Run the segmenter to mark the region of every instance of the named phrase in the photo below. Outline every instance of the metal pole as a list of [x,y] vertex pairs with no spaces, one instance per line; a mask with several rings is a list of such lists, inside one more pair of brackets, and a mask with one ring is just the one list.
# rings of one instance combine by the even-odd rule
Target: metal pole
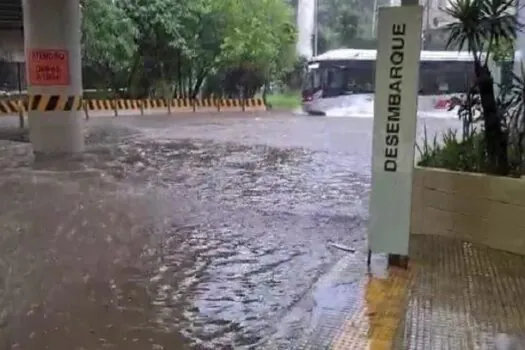
[[372,25],[372,37],[375,37],[376,33],[376,29],[377,25],[376,26],[378,11],[377,13],[378,0],[374,0],[373,12]]
[[314,57],[318,55],[318,37],[319,33],[318,16],[318,11],[319,1],[317,0],[313,0],[314,2],[314,46],[313,51]]
[[[22,63],[17,60],[16,64],[17,68],[17,74],[18,96],[18,103],[19,121],[19,125],[22,130],[25,126],[24,113],[25,115],[24,105],[22,95],[22,87],[21,64]],[[21,31],[21,37],[23,43],[24,38],[23,27]]]
[[[522,71],[522,63],[525,57],[525,32],[521,31],[518,31],[516,39],[514,43],[514,51],[519,53],[519,58],[517,61],[515,56],[513,57],[514,65],[513,69],[515,74],[519,77],[521,77]],[[518,0],[516,3],[516,18],[520,23],[524,23],[525,19],[525,0]]]
[[22,130],[24,127],[24,107],[23,109],[24,104],[23,104],[21,74],[21,64],[20,62],[16,62],[17,70],[17,74],[18,94],[18,106],[19,122],[19,126]]

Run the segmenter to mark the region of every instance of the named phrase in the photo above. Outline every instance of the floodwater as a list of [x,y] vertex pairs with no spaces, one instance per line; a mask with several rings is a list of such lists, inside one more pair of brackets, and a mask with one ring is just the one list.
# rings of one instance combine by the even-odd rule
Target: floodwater
[[[232,116],[221,115],[153,116],[91,119],[87,126],[88,152],[77,159],[34,159],[28,145],[9,142],[0,143],[0,342],[0,349],[42,350],[101,349],[206,349],[261,348],[276,331],[288,312],[311,291],[312,285],[346,253],[331,247],[330,242],[346,245],[360,251],[366,251],[365,233],[370,172],[371,118],[331,118],[262,113]],[[424,119],[431,134],[457,123],[450,119]]]

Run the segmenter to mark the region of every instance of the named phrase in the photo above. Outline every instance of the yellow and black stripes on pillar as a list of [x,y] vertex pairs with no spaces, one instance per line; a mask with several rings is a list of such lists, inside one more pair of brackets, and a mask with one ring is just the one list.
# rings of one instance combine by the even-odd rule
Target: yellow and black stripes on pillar
[[82,96],[52,95],[29,95],[28,111],[48,112],[55,111],[78,111],[82,110]]

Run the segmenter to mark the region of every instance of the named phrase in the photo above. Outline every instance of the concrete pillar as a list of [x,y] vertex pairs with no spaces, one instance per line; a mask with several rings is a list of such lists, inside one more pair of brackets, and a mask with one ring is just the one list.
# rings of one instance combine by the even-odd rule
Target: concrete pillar
[[[514,60],[514,71],[517,76],[521,77],[522,73],[521,72],[522,68],[521,67],[523,63],[525,71],[525,64],[524,60],[525,56],[525,31],[518,31],[516,40],[515,45],[515,51],[519,54],[519,58]],[[516,13],[517,18],[520,23],[525,23],[525,0],[518,0],[516,4],[517,8],[517,15]]]
[[28,93],[30,97],[28,116],[30,137],[35,153],[40,154],[53,155],[77,153],[84,151],[83,119],[81,107],[82,87],[81,52],[81,17],[79,0],[23,0],[24,30],[24,37],[28,86]]

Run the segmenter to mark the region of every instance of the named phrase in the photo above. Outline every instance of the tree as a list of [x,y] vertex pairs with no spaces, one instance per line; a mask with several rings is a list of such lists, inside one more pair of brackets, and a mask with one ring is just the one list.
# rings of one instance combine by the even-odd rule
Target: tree
[[[282,74],[293,68],[296,59],[295,50],[296,31],[292,21],[291,8],[280,0],[225,0],[228,7],[227,16],[227,27],[221,49],[220,64],[223,69],[231,72],[236,79],[238,84],[247,96],[252,95],[261,84],[275,78],[280,78]],[[258,80],[256,85],[250,83]]]
[[198,93],[207,77],[216,73],[221,67],[221,61],[222,47],[227,30],[227,23],[230,16],[229,11],[233,10],[227,1],[219,0],[202,0],[193,2],[192,15],[188,20],[186,28],[190,29],[192,34],[192,39],[188,41],[188,60],[193,67],[195,78],[194,84],[190,84],[191,88],[190,94],[193,98]]
[[[110,85],[116,89],[126,87],[127,92],[137,97],[158,96],[169,98],[174,95],[182,95],[193,98],[203,91],[203,84],[230,85],[230,95],[239,95],[240,90],[252,95],[269,79],[277,79],[295,64],[295,29],[291,7],[281,0],[117,0],[113,1],[91,0],[83,5],[84,19],[83,28],[84,68],[90,72],[85,76],[104,86]],[[225,88],[216,87],[208,90],[222,93]]]
[[91,74],[84,75],[88,80],[92,75],[105,87],[111,87],[116,94],[122,86],[127,77],[130,65],[137,50],[136,41],[138,32],[136,27],[116,1],[98,0],[89,0],[83,5],[82,20],[82,48],[84,63]]
[[171,93],[173,88],[170,83],[177,77],[177,73],[181,74],[182,57],[187,50],[187,39],[184,35],[186,29],[192,29],[185,27],[185,17],[188,13],[189,1],[153,0],[128,0],[123,2],[123,7],[126,14],[137,27],[139,34],[136,39],[137,50],[132,67],[132,77],[137,78],[141,89],[140,95],[150,95],[160,84],[161,96],[166,97]]
[[221,59],[225,64],[234,65],[241,65],[248,64],[269,69],[272,62],[288,51],[282,52],[295,43],[295,31],[291,19],[290,8],[280,0],[228,0],[228,14],[226,35],[221,47],[222,51]]
[[336,18],[337,18],[337,29],[339,36],[339,42],[348,46],[350,46],[352,41],[359,35],[359,16],[349,8],[343,8]]
[[492,174],[506,175],[509,169],[507,149],[508,145],[508,140],[503,130],[503,111],[498,107],[494,89],[494,81],[488,65],[489,59],[506,43],[514,41],[516,37],[516,31],[521,28],[514,14],[515,0],[454,0],[444,11],[457,21],[448,25],[449,37],[446,45],[461,48],[466,48],[472,55],[474,62],[474,70],[475,78],[474,87],[479,94],[483,111],[484,125],[484,134],[489,170]]
[[[324,0],[319,2],[318,16],[319,28],[319,52],[323,52],[330,49],[336,49],[341,47],[360,48],[365,48],[367,49],[375,47],[373,22],[374,10],[374,1],[342,0]],[[376,4],[383,5],[389,2],[382,0],[378,0]]]

